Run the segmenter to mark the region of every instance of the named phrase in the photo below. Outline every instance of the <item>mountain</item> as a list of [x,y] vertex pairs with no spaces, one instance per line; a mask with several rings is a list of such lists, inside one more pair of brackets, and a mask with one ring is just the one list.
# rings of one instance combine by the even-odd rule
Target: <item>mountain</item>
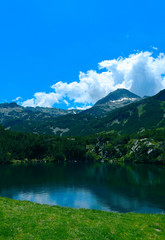
[[10,103],[4,103],[0,104],[0,124],[5,125],[5,126],[8,125],[8,128],[12,128],[15,124],[20,124],[23,122],[29,122],[29,123],[33,121],[40,122],[45,121],[49,119],[54,118],[68,114],[76,114],[80,112],[80,110],[72,109],[74,110],[67,110],[63,109],[53,108],[35,107],[37,108],[29,107],[25,107],[21,106],[14,102]]
[[[93,121],[96,121],[95,117],[102,117],[107,115],[111,111],[117,108],[124,106],[140,99],[140,97],[136,95],[125,89],[119,89],[113,92],[112,92],[102,99],[97,102],[92,108],[85,111],[76,110],[76,109],[71,110],[67,110],[55,108],[33,107],[24,107],[19,105],[14,102],[10,103],[6,103],[0,104],[0,124],[4,125],[8,129],[12,129],[18,131],[28,131],[41,134],[58,134],[60,135],[67,134],[73,126],[69,127],[62,127],[67,124],[68,124],[76,119],[77,123],[72,123],[75,125],[76,129],[73,134],[77,134],[81,125],[87,121],[91,120],[93,116],[94,117]],[[67,117],[57,120],[57,122],[55,118],[59,117],[67,115]],[[74,115],[81,112],[83,116],[74,117]],[[76,128],[76,126],[79,121],[79,124]],[[72,114],[69,117],[68,114]]]
[[122,133],[134,133],[140,131],[144,131],[144,129],[158,128],[165,127],[165,90],[162,90],[161,92],[152,97],[145,98],[140,101],[136,102],[121,108],[115,110],[105,117],[102,121],[98,121],[98,125],[101,123],[105,130],[114,130],[118,131]]
[[[62,136],[72,136],[76,135],[83,136],[92,134],[97,133],[103,131],[109,131],[113,130],[117,131],[121,133],[135,133],[140,131],[144,131],[144,129],[159,128],[165,127],[165,89],[160,92],[152,97],[145,98],[134,102],[130,104],[123,107],[117,108],[111,111],[104,116],[100,115],[88,114],[87,110],[76,114],[68,114],[61,116],[55,117],[48,114],[40,110],[34,109],[30,110],[22,107],[13,103],[9,104],[0,104],[0,121],[7,129],[10,128],[15,131],[38,133],[39,134],[54,134]],[[117,101],[122,98],[117,98],[109,101]],[[104,98],[103,102],[106,102]],[[99,105],[97,101],[96,105]],[[48,109],[45,111],[49,111]]]
[[115,102],[119,101],[130,100],[134,101],[136,99],[140,99],[140,97],[126,89],[118,89],[108,94],[107,96],[96,102],[95,106],[109,103],[110,102]]
[[82,112],[82,114],[89,114],[95,116],[105,116],[111,111],[116,109],[127,105],[136,101],[138,101],[142,98],[135,94],[125,89],[117,89],[117,90],[110,93],[105,97],[96,102],[94,106],[93,107]]
[[81,113],[76,115],[67,115],[57,118],[53,120],[52,119],[46,122],[42,125],[35,126],[38,133],[49,133],[50,135],[54,129],[54,133],[61,136],[72,136],[76,135],[83,136],[101,132],[105,130],[105,132],[114,130],[120,133],[129,134],[136,133],[148,129],[165,128],[165,90],[163,90],[155,96],[146,98],[128,105],[114,110],[104,117],[98,117],[88,114]]
[[145,98],[139,101],[133,103],[121,108],[115,110],[109,113],[106,117],[98,119],[93,125],[91,124],[91,128],[94,133],[96,128],[98,132],[105,131],[109,131],[113,130],[117,131],[121,133],[135,133],[140,131],[144,131],[146,129],[152,129],[161,128],[165,127],[165,89],[164,89],[154,96],[152,97]]

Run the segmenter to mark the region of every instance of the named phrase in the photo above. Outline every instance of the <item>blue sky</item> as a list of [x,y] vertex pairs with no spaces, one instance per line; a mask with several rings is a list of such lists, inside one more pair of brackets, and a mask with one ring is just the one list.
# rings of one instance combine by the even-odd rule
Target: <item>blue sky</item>
[[[23,105],[44,106],[51,106],[67,108],[76,107],[88,107],[95,103],[99,98],[104,96],[110,91],[118,87],[125,87],[141,95],[151,95],[164,87],[164,56],[160,57],[159,53],[165,53],[165,22],[164,13],[165,5],[164,1],[159,0],[155,1],[149,0],[130,1],[90,0],[64,0],[58,1],[49,0],[45,1],[41,0],[15,1],[8,0],[0,2],[0,21],[1,25],[0,50],[0,79],[1,83],[0,94],[0,102],[10,102],[18,97],[21,97],[18,102]],[[124,60],[134,61],[134,57],[130,57],[130,54],[138,55],[134,68],[136,72],[136,76],[131,72],[121,72],[120,66],[123,68],[119,62],[118,58],[123,57],[122,65],[127,63]],[[112,70],[109,65],[113,59],[117,59],[116,68],[119,75],[123,74],[121,80],[117,81],[112,78]],[[137,82],[137,70],[147,75],[141,83]],[[137,85],[141,84],[150,88],[154,80],[155,88],[148,91],[143,91],[142,86],[138,89]],[[153,73],[153,65],[158,59],[160,60]],[[148,63],[145,69],[141,69],[147,60]],[[105,83],[101,86],[101,79]],[[83,86],[89,82],[89,86]],[[79,93],[80,88],[84,88]],[[131,79],[134,83],[130,83]],[[79,83],[81,79],[82,84]]]

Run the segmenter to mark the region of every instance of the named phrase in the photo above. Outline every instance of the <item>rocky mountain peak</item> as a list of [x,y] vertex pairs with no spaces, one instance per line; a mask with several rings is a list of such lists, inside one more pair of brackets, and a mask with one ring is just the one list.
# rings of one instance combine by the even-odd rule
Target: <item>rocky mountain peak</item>
[[138,99],[137,100],[141,98],[137,95],[133,93],[126,89],[122,89],[122,88],[109,93],[108,95],[97,102],[96,103],[94,106],[105,104],[111,101],[126,100],[132,99],[134,100]]

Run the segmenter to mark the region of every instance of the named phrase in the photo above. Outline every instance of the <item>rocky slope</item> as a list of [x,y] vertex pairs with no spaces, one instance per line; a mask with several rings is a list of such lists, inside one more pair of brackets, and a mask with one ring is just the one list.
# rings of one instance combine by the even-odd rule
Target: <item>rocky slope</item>
[[8,123],[13,121],[17,122],[24,121],[40,121],[48,119],[66,115],[67,114],[76,114],[80,112],[80,111],[75,109],[73,110],[67,110],[63,109],[53,108],[35,107],[37,108],[29,107],[25,107],[21,106],[14,102],[10,103],[6,103],[0,104],[0,124],[4,124],[2,125],[8,124]]
[[125,89],[118,89],[115,91],[110,93],[105,97],[96,102],[95,105],[91,108],[87,110],[82,112],[82,114],[89,114],[95,116],[106,116],[109,112],[114,110],[125,106],[136,101],[138,101],[142,98]]

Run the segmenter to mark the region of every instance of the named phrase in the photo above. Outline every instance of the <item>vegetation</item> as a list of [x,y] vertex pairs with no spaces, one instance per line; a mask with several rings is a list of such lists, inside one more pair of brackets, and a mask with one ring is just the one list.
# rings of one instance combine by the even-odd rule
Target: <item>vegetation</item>
[[132,240],[137,239],[165,239],[165,215],[161,214],[134,214],[136,213],[120,214],[95,210],[77,209],[65,208],[54,206],[42,205],[24,201],[18,201],[5,198],[0,198],[0,206],[1,204],[0,213],[0,239],[11,240],[27,239],[46,240],[52,239],[58,240],[62,239],[63,240],[68,239],[72,240],[76,239],[89,240],[117,239],[121,240],[122,239]]
[[113,131],[101,133],[89,136],[81,137],[63,137],[44,135],[38,135],[34,134],[13,132],[9,130],[6,130],[0,125],[0,163],[15,162],[22,161],[26,162],[31,161],[80,161],[103,161],[132,162],[153,163],[157,163],[161,164],[165,163],[165,129],[163,128],[152,130],[148,130],[132,135],[120,134]]
[[[77,114],[68,114],[64,116],[60,116],[56,117],[50,112],[54,110],[48,109],[38,108],[31,110],[23,109],[18,115],[18,111],[14,111],[15,108],[10,108],[10,114],[8,113],[9,109],[5,109],[0,107],[0,116],[1,124],[5,126],[5,128],[15,131],[28,132],[32,133],[65,136],[86,136],[98,133],[102,131],[116,131],[122,134],[132,134],[143,130],[161,128],[165,128],[165,90],[163,90],[156,95],[152,97],[145,98],[128,105],[121,105],[122,101],[114,102],[107,102],[111,94],[107,96],[106,102],[104,105],[104,99],[100,100],[102,104],[95,105],[90,109],[81,112]],[[114,97],[111,99],[116,99],[122,96],[120,90],[118,95],[116,90],[115,93],[115,98]]]
[[[21,162],[48,161],[62,162],[65,161],[89,161],[149,163],[165,164],[165,119],[164,115],[165,105],[165,90],[153,97],[145,99],[114,111],[105,117],[96,117],[89,114],[68,115],[54,119],[50,117],[40,119],[41,115],[35,115],[30,113],[31,118],[20,119],[7,117],[5,124],[5,128],[0,125],[0,163]],[[58,239],[125,239],[165,239],[165,215],[161,214],[138,214],[130,213],[126,214],[110,213],[101,211],[80,209],[79,210],[54,206],[41,205],[28,202],[21,202],[0,197],[0,239]],[[59,135],[69,135],[61,137],[51,134],[55,134]],[[13,132],[9,130],[10,129],[23,132]],[[37,135],[42,133],[46,135]]]

